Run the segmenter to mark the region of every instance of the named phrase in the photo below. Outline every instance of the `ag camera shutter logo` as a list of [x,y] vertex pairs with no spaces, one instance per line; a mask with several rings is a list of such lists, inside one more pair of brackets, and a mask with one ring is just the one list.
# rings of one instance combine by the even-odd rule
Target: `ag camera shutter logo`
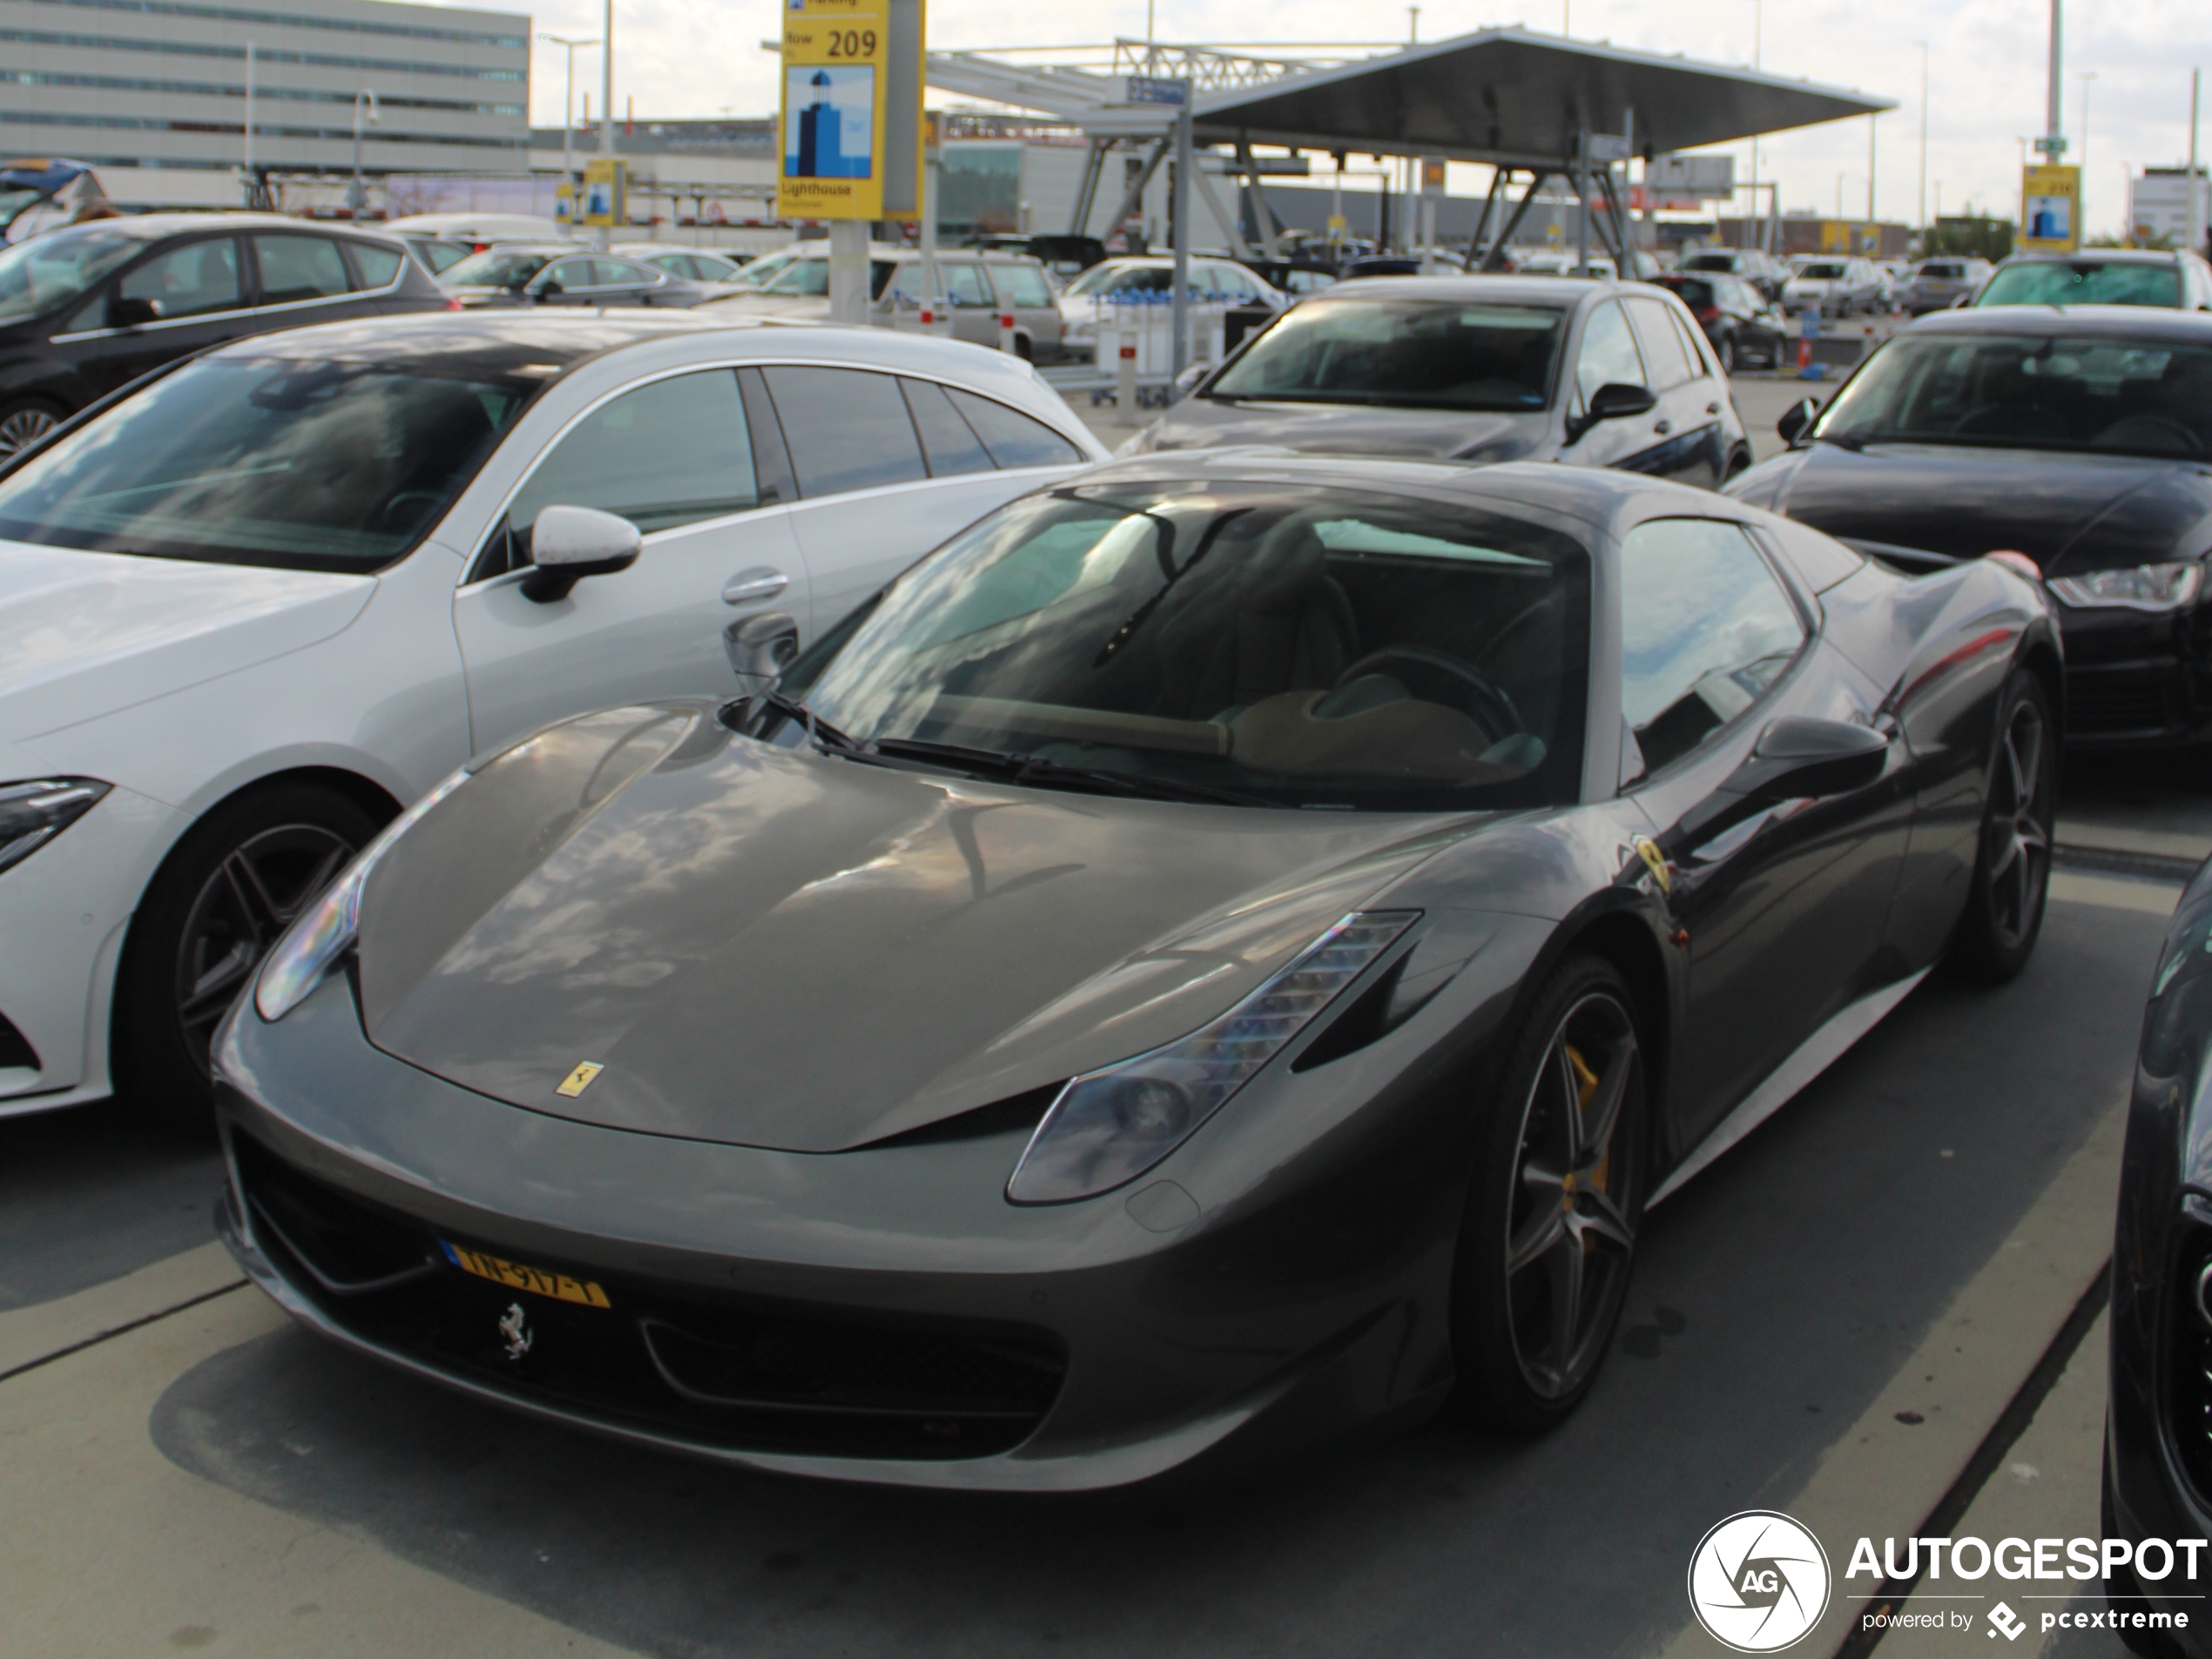
[[1811,1531],[1787,1515],[1768,1511],[1745,1511],[1723,1520],[1704,1534],[1693,1554],[1688,1581],[1689,1602],[1701,1626],[1720,1643],[1742,1653],[1771,1653],[1791,1647],[1810,1632],[1824,1613],[1830,1597],[1831,1570],[1824,1549]]

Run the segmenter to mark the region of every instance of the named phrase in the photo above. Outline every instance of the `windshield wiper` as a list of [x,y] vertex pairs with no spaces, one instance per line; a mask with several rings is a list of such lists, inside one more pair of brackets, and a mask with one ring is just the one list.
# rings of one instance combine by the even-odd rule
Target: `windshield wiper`
[[1039,756],[914,738],[880,738],[868,746],[875,753],[887,757],[939,761],[951,766],[992,774],[1009,783],[1081,786],[1131,798],[1206,802],[1245,806],[1279,807],[1284,804],[1258,795],[1183,780],[1151,778],[1107,769],[1075,766]]
[[823,720],[805,703],[772,688],[754,694],[751,700],[756,705],[766,707],[802,725],[816,749],[866,757],[867,747]]

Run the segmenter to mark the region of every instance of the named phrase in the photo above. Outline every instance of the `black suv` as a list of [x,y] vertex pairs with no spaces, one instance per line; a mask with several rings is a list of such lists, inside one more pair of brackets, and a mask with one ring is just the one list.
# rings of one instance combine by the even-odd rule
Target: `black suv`
[[388,313],[443,309],[450,301],[398,241],[266,213],[176,214],[109,218],[48,232],[0,250],[0,461],[5,460],[84,407],[156,368],[233,338],[311,323]]

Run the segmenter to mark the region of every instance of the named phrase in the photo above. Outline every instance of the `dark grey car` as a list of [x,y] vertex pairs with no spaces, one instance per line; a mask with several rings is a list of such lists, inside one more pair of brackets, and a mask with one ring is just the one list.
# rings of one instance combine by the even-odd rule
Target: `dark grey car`
[[595,307],[652,306],[682,307],[698,305],[716,291],[710,287],[631,258],[562,244],[500,244],[449,266],[440,279],[442,287],[468,307],[568,306]]
[[731,631],[752,696],[619,708],[561,724],[459,772],[364,855],[276,949],[216,1039],[219,1115],[233,1177],[219,1225],[253,1278],[309,1327],[409,1371],[543,1418],[758,1467],[919,1486],[1069,1491],[1460,1403],[1524,1433],[1571,1412],[1611,1346],[1643,1213],[1775,1109],[1949,954],[1986,978],[2017,974],[2034,946],[2048,872],[2059,660],[2047,599],[1991,560],[1908,580],[1812,531],[1705,491],[1561,466],[1464,467],[1217,453],[1123,462],[1014,502],[914,567],[776,676],[791,624],[754,615]]
[[1696,321],[1676,297],[1658,287],[1554,278],[1468,276],[1352,280],[1301,302],[1254,336],[1123,450],[1130,455],[1223,445],[1261,444],[1318,453],[1491,462],[1538,459],[1623,469],[1710,488],[1750,466],[1751,450],[1723,373]]

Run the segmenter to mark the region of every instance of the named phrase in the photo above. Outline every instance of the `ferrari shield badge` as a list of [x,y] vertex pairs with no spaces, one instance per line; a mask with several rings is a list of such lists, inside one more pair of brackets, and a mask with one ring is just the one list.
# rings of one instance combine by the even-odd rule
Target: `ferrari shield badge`
[[1662,894],[1670,893],[1672,878],[1671,867],[1657,844],[1649,836],[1637,835],[1633,840],[1633,847],[1649,871]]
[[556,1095],[565,1098],[575,1098],[581,1096],[604,1069],[601,1063],[586,1061],[578,1063],[556,1088]]

